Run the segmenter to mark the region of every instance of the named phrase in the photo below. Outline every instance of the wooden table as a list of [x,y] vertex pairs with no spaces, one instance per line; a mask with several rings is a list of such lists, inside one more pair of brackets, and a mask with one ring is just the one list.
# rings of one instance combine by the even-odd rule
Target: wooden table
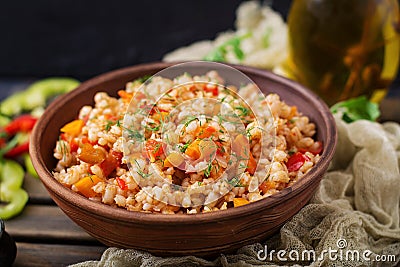
[[[53,202],[39,179],[27,175],[24,183],[24,187],[29,194],[29,202],[22,213],[18,216],[6,222],[6,230],[16,241],[18,250],[16,260],[14,266],[63,266],[88,260],[99,260],[106,247],[90,236],[69,219]],[[381,120],[385,121],[389,120],[400,121],[400,94],[398,89],[395,94],[391,94],[389,98],[384,100],[381,105],[382,113]],[[1,82],[0,84],[0,99],[1,98]]]
[[17,243],[17,257],[14,266],[64,266],[82,261],[99,259],[106,247],[91,237],[65,215],[53,202],[39,179],[26,174],[24,183],[24,187],[29,194],[29,202],[22,213],[18,216],[6,222],[6,231],[14,238]]

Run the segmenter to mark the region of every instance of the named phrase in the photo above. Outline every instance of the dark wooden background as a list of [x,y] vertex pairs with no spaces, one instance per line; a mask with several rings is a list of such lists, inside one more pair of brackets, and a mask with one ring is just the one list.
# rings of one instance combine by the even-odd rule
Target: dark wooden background
[[[33,1],[3,1],[0,6],[0,77],[33,77],[38,78],[59,75],[71,76],[81,79],[86,79],[104,72],[125,66],[146,62],[160,60],[164,54],[177,48],[199,40],[215,38],[216,33],[229,29],[233,29],[236,9],[243,0],[199,0],[195,1],[177,0],[167,1],[163,0],[143,1],[121,0],[114,1],[102,0],[69,1],[63,0],[37,0]],[[286,14],[291,0],[276,0],[272,2],[274,8]]]

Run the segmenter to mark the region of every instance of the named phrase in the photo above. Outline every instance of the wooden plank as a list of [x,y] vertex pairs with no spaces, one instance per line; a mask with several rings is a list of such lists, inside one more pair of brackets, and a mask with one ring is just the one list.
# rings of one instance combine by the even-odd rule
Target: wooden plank
[[10,235],[17,241],[30,241],[37,242],[42,241],[46,243],[82,243],[82,242],[99,244],[97,241],[78,226],[71,220],[56,206],[34,205],[28,205],[20,215],[6,222],[6,228]]
[[67,266],[67,265],[90,260],[99,260],[106,247],[102,246],[86,246],[74,245],[42,244],[17,243],[17,256],[13,266],[17,267],[22,266],[38,266],[42,267],[53,266]]
[[34,177],[29,174],[25,174],[24,182],[23,187],[28,193],[29,195],[29,203],[38,204],[50,204],[55,205],[55,204],[48,193],[46,189],[39,178]]

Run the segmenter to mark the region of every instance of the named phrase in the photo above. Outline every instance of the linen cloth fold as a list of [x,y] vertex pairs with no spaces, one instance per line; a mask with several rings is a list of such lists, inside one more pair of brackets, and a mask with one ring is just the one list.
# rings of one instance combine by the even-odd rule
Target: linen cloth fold
[[[324,176],[317,191],[309,203],[281,228],[280,232],[263,243],[257,243],[243,247],[234,255],[223,255],[212,261],[191,256],[163,258],[154,256],[149,253],[131,249],[107,248],[99,261],[89,261],[72,265],[76,267],[136,266],[140,267],[149,266],[394,266],[400,262],[400,176],[399,172],[400,162],[400,124],[389,122],[381,124],[363,120],[347,124],[335,115],[338,132],[338,142],[337,149],[328,171]],[[271,252],[282,250],[286,252],[286,257],[282,258]],[[327,255],[331,250],[337,250],[333,255]]]

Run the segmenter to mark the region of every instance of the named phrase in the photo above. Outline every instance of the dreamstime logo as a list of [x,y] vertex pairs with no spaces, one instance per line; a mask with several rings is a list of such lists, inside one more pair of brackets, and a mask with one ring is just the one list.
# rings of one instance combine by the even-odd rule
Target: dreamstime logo
[[330,248],[322,250],[318,256],[315,250],[304,250],[300,252],[296,250],[292,250],[288,251],[284,250],[273,250],[269,251],[267,245],[265,245],[263,250],[259,250],[257,254],[257,259],[264,261],[278,261],[307,262],[322,261],[325,259],[332,261],[337,261],[341,262],[345,261],[360,262],[367,262],[371,261],[380,262],[396,262],[396,255],[379,255],[374,253],[370,250],[363,250],[363,251],[351,249],[347,249],[348,244],[346,239],[341,238],[336,241],[336,248],[328,247]]

